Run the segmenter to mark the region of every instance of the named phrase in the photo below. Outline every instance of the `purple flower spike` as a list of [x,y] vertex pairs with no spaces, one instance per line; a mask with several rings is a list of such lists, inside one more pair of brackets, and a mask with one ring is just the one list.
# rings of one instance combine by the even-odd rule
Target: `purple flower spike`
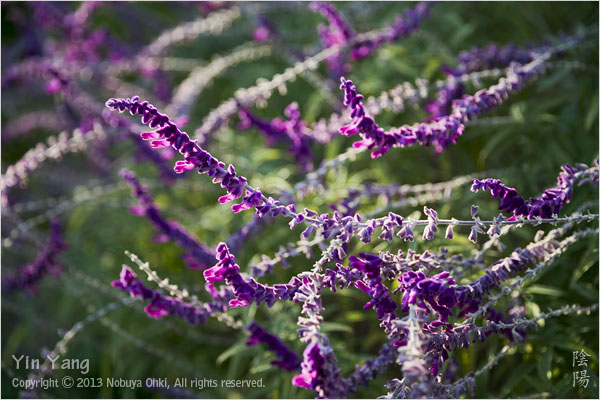
[[454,82],[450,81],[448,84],[438,91],[435,101],[430,100],[424,110],[432,116],[427,120],[430,121],[437,117],[442,117],[449,114],[452,110],[453,101],[461,98],[464,94],[464,85],[459,82]]
[[186,261],[189,267],[193,269],[203,269],[211,265],[214,261],[214,251],[210,249],[204,244],[198,241],[194,235],[186,230],[180,225],[176,221],[168,220],[163,216],[145,187],[138,181],[134,173],[125,169],[121,171],[121,175],[131,187],[133,195],[139,202],[139,205],[132,208],[131,210],[134,214],[147,217],[152,223],[157,231],[160,232],[159,241],[164,241],[163,239],[171,239],[187,252],[183,257]]
[[226,278],[235,274],[239,271],[239,266],[235,262],[234,257],[230,254],[226,244],[220,243],[217,247],[217,257],[218,263],[213,267],[203,272],[205,280],[209,284],[211,284],[225,280]]
[[355,60],[364,58],[368,56],[386,42],[394,42],[400,37],[409,35],[418,28],[421,21],[428,15],[431,2],[420,2],[413,8],[407,10],[391,24],[386,27],[376,36],[365,41],[360,42],[353,46],[350,55],[351,59]]
[[61,224],[57,221],[53,221],[51,227],[52,231],[50,236],[43,249],[32,263],[22,268],[17,274],[6,277],[2,282],[2,289],[8,292],[14,291],[18,289],[33,293],[35,292],[37,284],[48,274],[55,275],[59,274],[62,269],[61,263],[57,260],[59,254],[67,248],[67,245],[63,242]]
[[387,132],[376,124],[373,118],[367,115],[362,101],[364,97],[359,94],[352,82],[341,78],[341,88],[344,92],[344,105],[351,109],[351,123],[339,128],[339,133],[347,136],[359,134],[363,140],[353,143],[353,147],[373,149],[371,153],[371,158],[377,158],[385,154],[393,147],[408,147],[418,144],[425,146],[433,146],[437,154],[457,142],[459,137],[463,135],[467,122],[471,120],[485,111],[498,106],[506,100],[511,92],[515,92],[523,88],[524,84],[538,76],[546,67],[541,59],[524,66],[517,64],[512,64],[505,78],[501,78],[498,83],[487,89],[480,90],[473,95],[465,96],[461,99],[453,101],[451,111],[448,115],[434,118],[429,122],[420,123],[412,126],[406,125],[392,129]]
[[[325,48],[329,48],[335,46],[345,46],[347,42],[356,35],[354,31],[346,20],[337,10],[333,5],[322,2],[312,2],[310,8],[319,13],[328,20],[329,26],[320,25],[318,31]],[[340,52],[327,58],[326,61],[328,67],[336,79],[343,74],[350,72],[350,66],[344,62],[344,57]]]
[[229,307],[246,307],[253,303],[260,304],[265,303],[270,307],[278,300],[293,300],[295,293],[300,292],[300,287],[303,283],[297,277],[293,277],[288,284],[277,284],[273,286],[264,285],[258,282],[253,278],[246,277],[239,273],[240,268],[236,263],[233,255],[230,254],[228,247],[225,243],[220,243],[217,247],[217,253],[216,257],[219,262],[213,267],[204,271],[204,277],[207,283],[207,290],[212,293],[215,293],[214,284],[218,282],[224,281],[233,288],[235,299],[230,300]]
[[284,112],[288,120],[283,120],[280,118],[276,118],[270,121],[265,120],[253,115],[250,111],[245,108],[240,106],[239,116],[241,120],[240,128],[243,129],[254,127],[263,132],[267,138],[267,145],[272,146],[277,142],[283,142],[291,144],[288,151],[293,154],[301,172],[306,172],[313,169],[313,165],[312,161],[313,157],[310,147],[314,139],[308,133],[307,125],[301,120],[298,104],[294,102],[288,105]]
[[120,289],[129,292],[132,297],[140,297],[143,301],[150,300],[150,302],[144,309],[147,315],[153,318],[159,319],[167,315],[171,315],[176,316],[185,320],[190,324],[203,323],[215,312],[222,312],[226,311],[223,301],[219,299],[212,302],[200,305],[192,305],[174,297],[165,296],[160,292],[146,287],[143,283],[129,267],[124,266],[120,274],[120,279],[112,282],[112,286]]
[[381,144],[381,148],[371,153],[371,158],[377,158],[384,154],[389,150],[390,146],[386,141],[384,130],[377,125],[373,118],[367,116],[362,101],[365,97],[358,93],[352,81],[341,78],[341,83],[340,87],[344,92],[344,99],[343,104],[351,109],[350,115],[353,120],[351,124],[339,128],[339,131],[342,135],[349,136],[359,133],[364,140],[354,143],[353,147],[357,148],[364,147],[373,148],[376,144]]
[[404,292],[402,303],[402,311],[405,312],[409,311],[409,307],[414,304],[429,314],[432,310],[438,313],[440,323],[445,324],[452,313],[450,310],[456,303],[453,285],[455,282],[449,275],[447,271],[428,278],[421,272],[408,271],[399,277],[400,287]]
[[312,341],[306,348],[303,354],[304,358],[301,364],[302,370],[302,374],[295,376],[292,380],[292,384],[296,386],[305,388],[311,390],[315,390],[321,383],[320,375],[324,373],[323,368],[327,361],[321,352],[318,341]]
[[[226,169],[226,165],[201,148],[196,142],[191,140],[187,134],[183,132],[165,115],[159,113],[157,109],[146,101],[139,103],[139,97],[136,96],[130,99],[114,98],[107,101],[106,105],[110,110],[122,112],[129,111],[131,115],[140,115],[143,123],[157,130],[140,134],[143,140],[151,140],[151,146],[155,148],[170,146],[184,156],[184,161],[177,161],[174,169],[176,173],[197,169],[199,173],[213,177],[213,182],[218,183],[227,190],[228,194],[219,198],[220,204],[242,197],[246,188],[246,179],[236,174],[234,167],[230,164]],[[243,205],[238,210],[245,209]]]
[[562,208],[570,201],[573,191],[573,187],[576,181],[589,181],[597,185],[597,177],[595,181],[593,177],[598,175],[598,167],[590,168],[584,164],[579,164],[575,168],[567,164],[561,167],[561,171],[557,179],[557,186],[551,188],[544,191],[541,198],[532,198],[526,200],[518,194],[517,190],[503,185],[500,180],[494,179],[474,180],[471,191],[476,192],[480,190],[489,190],[492,197],[501,199],[498,209],[502,211],[512,212],[513,216],[508,220],[514,220],[518,217],[524,217],[528,219],[538,218],[550,218],[554,215],[559,213]]
[[460,53],[457,59],[459,63],[458,67],[454,69],[446,67],[445,71],[452,75],[457,76],[470,72],[475,71],[494,68],[500,68],[507,67],[512,62],[517,62],[522,64],[530,62],[534,56],[534,49],[530,47],[525,48],[517,47],[513,42],[501,47],[493,43],[483,48],[479,48],[475,47],[468,51],[464,51]]
[[247,346],[251,346],[260,343],[264,344],[280,358],[270,363],[288,371],[299,370],[301,362],[299,355],[291,350],[276,336],[268,332],[261,326],[255,322],[252,322],[248,327],[250,334],[249,338],[246,343]]
[[365,304],[364,309],[372,308],[376,310],[378,319],[383,320],[390,317],[395,317],[395,312],[398,306],[391,297],[388,288],[382,283],[381,270],[383,263],[382,259],[375,255],[364,253],[359,253],[359,258],[353,255],[349,257],[349,268],[358,270],[363,273],[365,282],[361,281],[356,282],[355,286],[370,296],[373,299]]

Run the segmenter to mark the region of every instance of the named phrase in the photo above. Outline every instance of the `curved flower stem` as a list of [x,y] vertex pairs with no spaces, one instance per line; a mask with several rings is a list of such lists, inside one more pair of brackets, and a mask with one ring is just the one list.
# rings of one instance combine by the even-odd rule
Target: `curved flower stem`
[[473,393],[475,382],[475,378],[490,370],[499,360],[508,354],[509,350],[515,347],[515,345],[505,345],[499,353],[498,353],[491,359],[480,369],[467,375],[450,385],[441,385],[440,388],[446,392],[447,396],[457,398],[466,391],[466,385]]
[[314,55],[309,57],[287,69],[282,73],[274,75],[271,80],[258,82],[255,86],[247,89],[241,89],[236,92],[234,97],[221,103],[218,107],[212,110],[204,119],[202,124],[196,131],[194,137],[201,145],[209,140],[210,135],[220,128],[234,114],[238,111],[238,104],[247,107],[257,101],[268,99],[276,89],[282,90],[286,83],[294,79],[299,75],[307,71],[315,70],[319,64],[329,58],[337,55],[345,49],[357,45],[370,42],[377,42],[390,33],[390,26],[386,27],[359,34],[358,34],[342,44],[336,44],[326,48]]
[[53,371],[51,360],[63,355],[67,352],[67,346],[69,343],[82,329],[113,311],[118,309],[123,306],[126,306],[135,301],[135,298],[123,298],[122,300],[113,302],[87,316],[82,320],[74,324],[69,330],[64,333],[59,341],[55,345],[53,349],[48,354],[44,356],[44,362],[40,367],[38,372],[29,376],[29,379],[39,381],[33,388],[42,388],[41,380]]
[[563,315],[574,314],[578,315],[584,313],[589,316],[594,311],[598,309],[599,304],[595,304],[587,307],[583,307],[579,305],[571,305],[565,306],[559,309],[549,311],[530,319],[516,319],[515,322],[509,324],[501,322],[488,322],[486,325],[493,328],[504,329],[512,329],[517,327],[530,325],[536,321],[553,317]]
[[583,238],[600,233],[598,229],[589,228],[585,230],[576,232],[576,233],[560,242],[556,250],[545,256],[544,260],[538,263],[535,267],[531,268],[522,276],[513,283],[507,286],[503,287],[499,293],[493,296],[485,303],[478,308],[475,312],[471,313],[467,319],[462,323],[456,326],[455,328],[460,328],[471,324],[491,306],[495,304],[501,297],[511,292],[515,288],[521,285],[531,278],[542,272],[542,270],[553,262],[557,258],[565,252],[569,245],[574,243]]

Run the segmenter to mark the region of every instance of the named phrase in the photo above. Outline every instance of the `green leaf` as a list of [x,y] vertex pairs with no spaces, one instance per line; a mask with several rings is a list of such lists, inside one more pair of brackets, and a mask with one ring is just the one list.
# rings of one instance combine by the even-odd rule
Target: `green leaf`
[[224,362],[233,356],[241,352],[243,352],[247,351],[248,347],[247,346],[246,347],[244,342],[238,342],[230,347],[218,356],[216,360],[216,364],[219,365],[223,364]]
[[521,363],[514,369],[510,378],[506,381],[502,387],[502,398],[506,398],[512,391],[516,384],[520,382],[535,366],[534,364],[526,363]]
[[552,376],[552,369],[553,347],[549,347],[542,355],[542,356],[538,362],[537,367],[538,377],[543,381],[550,381]]
[[339,331],[351,333],[353,332],[352,328],[346,325],[341,323],[331,322],[323,322],[321,325],[321,330],[324,332],[330,332]]
[[596,95],[591,103],[587,113],[586,114],[584,121],[584,127],[587,132],[591,129],[594,122],[598,117],[598,110],[599,106],[598,101],[598,96]]
[[559,297],[563,295],[563,292],[553,287],[544,285],[536,284],[525,288],[525,292],[527,293],[534,294],[539,294],[549,296]]

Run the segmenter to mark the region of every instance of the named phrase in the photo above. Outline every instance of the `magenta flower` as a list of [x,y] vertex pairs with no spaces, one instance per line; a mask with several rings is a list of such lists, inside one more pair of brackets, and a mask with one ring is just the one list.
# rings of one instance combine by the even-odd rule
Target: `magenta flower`
[[123,266],[120,276],[120,279],[112,282],[112,286],[120,289],[129,292],[132,297],[140,297],[143,301],[150,300],[150,302],[144,309],[147,315],[153,318],[159,319],[165,316],[170,315],[176,316],[185,320],[190,324],[203,323],[215,312],[220,312],[227,311],[221,299],[215,300],[209,303],[205,303],[200,306],[187,303],[177,298],[168,296],[164,296],[161,292],[153,290],[145,286],[142,282],[130,268]]
[[[334,6],[330,4],[322,2],[311,2],[310,8],[319,13],[328,20],[329,26],[321,25],[318,27],[318,31],[325,48],[329,48],[335,46],[345,46],[356,34],[344,17],[340,14]],[[336,79],[343,74],[350,72],[350,66],[345,63],[343,54],[339,52],[326,58],[326,64]]]
[[263,132],[267,138],[267,145],[271,146],[278,142],[290,143],[289,152],[294,154],[295,159],[301,171],[306,172],[312,170],[313,166],[312,160],[313,156],[310,147],[314,139],[308,134],[308,130],[306,124],[302,121],[297,103],[288,104],[284,112],[288,119],[284,120],[280,118],[276,118],[270,121],[257,117],[245,108],[240,106],[239,114],[241,121],[240,128],[243,129],[254,127]]
[[[151,147],[158,148],[171,146],[185,157],[183,161],[177,161],[174,170],[178,173],[197,169],[201,173],[213,177],[213,182],[218,183],[227,190],[228,194],[219,198],[219,203],[225,203],[243,197],[246,186],[246,178],[236,174],[234,167],[230,164],[226,169],[226,165],[215,158],[203,149],[185,133],[180,131],[178,127],[166,115],[159,113],[157,109],[146,101],[140,103],[137,96],[130,99],[110,99],[105,103],[109,109],[123,112],[127,110],[133,115],[141,115],[143,123],[148,125],[152,128],[158,128],[154,131],[141,133],[142,139],[151,141]],[[239,205],[233,211],[238,212],[248,208],[248,201],[253,202],[257,195],[252,196],[253,193],[246,193],[243,203]]]
[[359,134],[363,140],[353,143],[354,148],[366,147],[373,150],[371,154],[371,158],[377,158],[385,154],[393,147],[408,147],[418,144],[425,146],[433,146],[437,154],[441,152],[451,145],[456,143],[458,139],[464,132],[467,122],[485,111],[498,106],[506,100],[510,93],[520,90],[526,83],[534,78],[543,71],[545,64],[541,61],[523,66],[516,64],[512,65],[505,78],[500,79],[497,84],[487,89],[483,89],[472,95],[465,96],[461,99],[452,101],[452,109],[450,114],[434,118],[429,122],[416,124],[412,126],[406,125],[391,130],[387,132],[376,123],[373,118],[367,115],[363,103],[364,97],[357,92],[356,88],[351,81],[341,78],[341,88],[344,92],[344,105],[351,109],[352,122],[339,128],[339,132],[343,135],[348,136]]
[[300,375],[295,376],[292,380],[293,385],[305,388],[311,390],[315,390],[320,383],[320,375],[324,373],[323,368],[326,363],[326,359],[321,353],[319,345],[317,341],[312,341],[306,348],[303,354],[303,360],[301,364],[302,372]]
[[225,243],[220,243],[217,247],[217,253],[216,257],[218,262],[215,266],[203,272],[206,283],[207,290],[212,293],[215,291],[214,284],[223,281],[232,288],[235,298],[229,301],[229,307],[246,307],[253,303],[259,304],[266,303],[270,308],[278,300],[293,300],[296,293],[301,292],[300,287],[303,283],[297,277],[293,277],[288,284],[278,284],[271,286],[259,283],[253,278],[246,277],[239,273],[240,268],[236,263],[233,255],[231,255],[227,246]]

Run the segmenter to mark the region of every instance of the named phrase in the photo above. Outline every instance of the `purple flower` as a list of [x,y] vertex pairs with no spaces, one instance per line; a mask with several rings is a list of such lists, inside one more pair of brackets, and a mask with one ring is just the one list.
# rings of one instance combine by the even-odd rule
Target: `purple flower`
[[524,84],[537,76],[544,68],[543,61],[524,66],[512,65],[507,74],[507,78],[501,78],[497,84],[487,89],[483,89],[472,95],[465,96],[461,99],[452,101],[452,109],[450,114],[434,118],[432,121],[411,126],[405,125],[387,132],[376,123],[373,118],[367,115],[362,101],[364,97],[357,92],[356,88],[351,81],[342,78],[340,87],[344,92],[344,105],[351,109],[351,123],[339,128],[339,132],[347,137],[358,133],[363,140],[353,143],[354,148],[366,147],[373,150],[371,154],[371,158],[377,158],[385,154],[393,147],[408,147],[417,144],[425,146],[433,146],[437,154],[441,152],[451,145],[456,143],[459,137],[463,134],[467,122],[484,112],[499,105],[507,99],[510,93],[520,90]]
[[[439,318],[428,325],[433,329],[443,328],[453,333],[452,325],[447,322],[449,316],[453,315],[451,308],[458,308],[457,318],[461,318],[467,314],[476,312],[481,304],[485,295],[492,290],[500,287],[501,283],[517,276],[530,266],[545,259],[547,255],[555,250],[555,243],[550,242],[543,245],[537,245],[530,248],[516,250],[509,256],[495,262],[491,268],[485,270],[485,274],[467,285],[456,285],[448,270],[428,278],[422,272],[408,271],[403,273],[398,279],[400,284],[398,290],[403,292],[402,306],[401,310],[405,312],[409,310],[410,305],[415,305],[428,315],[433,311],[438,313]],[[498,315],[490,317],[494,318]]]
[[144,309],[147,315],[153,318],[159,319],[167,315],[171,315],[176,316],[185,320],[190,324],[203,323],[215,312],[222,312],[227,310],[221,299],[215,300],[209,303],[202,304],[202,306],[193,305],[174,297],[166,296],[159,292],[146,287],[133,271],[129,267],[124,266],[120,275],[120,279],[112,282],[112,286],[129,292],[132,297],[140,297],[143,301],[150,300],[150,302]]
[[255,322],[252,322],[248,327],[250,334],[249,338],[246,343],[247,347],[261,343],[265,344],[271,351],[275,352],[279,359],[271,362],[272,365],[276,365],[285,370],[292,371],[299,369],[301,361],[298,355],[287,347],[278,337],[268,332],[261,326]]
[[203,273],[205,279],[208,284],[211,284],[225,280],[228,277],[235,275],[239,270],[239,266],[235,262],[234,257],[230,254],[226,244],[220,243],[217,247],[217,257],[218,263],[214,266]]
[[372,38],[360,42],[353,46],[350,55],[351,59],[355,60],[365,58],[386,42],[393,42],[402,36],[407,36],[419,27],[420,22],[428,15],[430,3],[426,2],[420,2],[415,7],[407,10],[391,24],[381,30],[379,34]]
[[424,240],[433,240],[434,234],[438,231],[437,226],[438,222],[437,213],[436,211],[425,206],[424,207],[424,213],[428,218],[428,223],[424,230],[423,237]]
[[445,238],[451,240],[453,239],[453,231],[454,225],[450,224],[449,224],[446,229]]
[[[142,139],[151,141],[152,147],[157,148],[170,146],[179,152],[184,156],[184,161],[177,161],[175,167],[176,173],[197,169],[201,173],[213,177],[213,182],[218,183],[227,190],[228,194],[219,198],[219,203],[225,203],[233,200],[242,197],[246,188],[246,179],[236,174],[234,167],[230,164],[226,169],[226,165],[215,158],[203,149],[185,133],[180,131],[178,127],[165,115],[159,113],[157,109],[146,101],[140,103],[137,96],[130,99],[110,99],[105,104],[110,110],[122,112],[127,110],[133,115],[141,115],[143,123],[157,130],[150,132],[145,132],[141,134]],[[243,203],[233,211],[238,212],[249,207],[248,199],[255,200],[251,193],[246,193]]]
[[163,238],[172,240],[189,253],[182,255],[191,269],[202,269],[212,265],[214,258],[214,252],[205,245],[197,240],[194,235],[187,231],[175,221],[165,219],[155,204],[152,198],[148,193],[147,188],[141,185],[133,172],[126,170],[122,170],[121,175],[132,188],[133,196],[139,200],[139,206],[132,207],[131,211],[137,215],[146,216],[153,224],[157,231],[161,233],[159,240]]
[[278,300],[293,300],[296,293],[301,293],[300,287],[303,283],[297,277],[293,277],[288,284],[278,284],[271,286],[265,285],[258,282],[253,278],[246,277],[239,273],[240,268],[236,263],[233,255],[231,255],[227,246],[225,243],[220,243],[217,247],[217,253],[216,257],[218,261],[215,266],[202,272],[206,281],[207,290],[212,293],[214,292],[214,284],[218,282],[224,281],[232,287],[235,298],[230,300],[229,307],[246,307],[254,302],[258,305],[265,303],[270,307]]
[[67,245],[63,242],[61,224],[57,221],[53,221],[51,225],[51,235],[41,251],[32,263],[24,267],[16,274],[7,276],[2,282],[2,289],[8,292],[19,289],[33,293],[36,289],[36,285],[42,278],[48,274],[56,275],[63,269],[58,259],[59,254],[67,248]]
[[257,26],[253,32],[253,39],[260,43],[264,43],[268,41],[272,40],[278,36],[277,30],[273,24],[264,16],[259,16],[257,19]]
[[463,83],[450,81],[448,84],[438,91],[435,101],[429,100],[424,109],[431,116],[427,121],[432,121],[435,117],[440,117],[451,114],[452,106],[454,100],[459,99],[464,95],[464,87]]
[[404,293],[402,301],[402,312],[408,312],[411,304],[415,304],[429,314],[432,308],[439,316],[439,323],[445,324],[451,314],[452,315],[451,309],[456,303],[454,291],[451,286],[455,283],[447,271],[438,274],[428,278],[421,272],[409,271],[399,276],[400,288]]
[[314,340],[306,348],[303,354],[303,360],[301,364],[302,372],[300,375],[295,376],[292,380],[293,385],[305,388],[311,390],[315,390],[322,382],[319,376],[324,374],[323,368],[327,361],[321,352],[318,341]]
[[333,293],[337,292],[337,289],[344,289],[360,281],[363,276],[363,273],[351,267],[345,267],[341,264],[337,263],[334,269],[326,269],[325,274],[324,272],[323,286],[329,288]]
[[[310,8],[319,13],[328,20],[329,26],[320,25],[318,31],[325,48],[329,48],[335,46],[343,47],[351,39],[356,35],[354,31],[346,20],[337,10],[333,5],[322,2],[311,2]],[[344,56],[339,52],[330,56],[326,60],[327,66],[336,79],[343,74],[350,72],[350,66],[344,62]]]
[[508,220],[514,220],[518,217],[524,217],[528,219],[532,219],[537,217],[544,218],[550,218],[554,215],[559,213],[562,208],[569,202],[572,196],[575,181],[592,175],[591,181],[594,182],[593,176],[598,176],[598,168],[589,169],[587,165],[583,164],[573,167],[567,164],[561,167],[561,171],[557,179],[557,186],[551,188],[544,191],[541,198],[532,198],[526,200],[518,194],[517,190],[506,186],[497,179],[487,179],[481,180],[475,179],[471,187],[471,191],[476,192],[480,190],[489,190],[492,197],[501,199],[498,209],[502,211],[512,212],[513,216]]
[[371,153],[372,158],[376,158],[384,154],[389,150],[391,142],[385,138],[385,131],[377,125],[372,117],[367,116],[362,101],[365,97],[358,93],[352,81],[342,78],[340,87],[344,92],[344,96],[343,105],[351,109],[351,113],[352,123],[339,128],[339,131],[342,135],[349,136],[356,134],[360,134],[365,140],[353,143],[353,147],[357,148],[364,147],[375,148],[375,143],[379,144],[381,148]]
[[523,48],[516,46],[513,42],[501,47],[493,43],[485,47],[481,48],[475,47],[468,51],[461,52],[457,58],[459,65],[456,69],[445,67],[445,71],[452,75],[457,76],[470,72],[494,68],[503,68],[509,66],[511,62],[516,62],[523,64],[530,62],[534,56],[534,49],[530,46]]
[[359,258],[353,255],[349,257],[350,268],[358,270],[364,274],[364,283],[362,280],[355,283],[354,285],[370,296],[373,299],[365,304],[364,309],[372,308],[376,310],[378,319],[382,320],[390,316],[395,317],[395,313],[397,305],[390,295],[388,288],[382,283],[381,270],[383,263],[382,259],[374,255],[366,253],[360,253]]
[[288,104],[284,112],[288,120],[283,120],[278,118],[268,121],[260,118],[254,115],[244,107],[240,106],[239,116],[241,120],[240,129],[247,129],[251,127],[255,127],[264,133],[267,138],[267,145],[271,146],[278,142],[284,142],[292,144],[287,151],[294,154],[295,159],[298,164],[301,171],[306,172],[312,170],[313,166],[312,161],[313,156],[310,147],[314,139],[309,135],[306,125],[301,119],[297,103]]

